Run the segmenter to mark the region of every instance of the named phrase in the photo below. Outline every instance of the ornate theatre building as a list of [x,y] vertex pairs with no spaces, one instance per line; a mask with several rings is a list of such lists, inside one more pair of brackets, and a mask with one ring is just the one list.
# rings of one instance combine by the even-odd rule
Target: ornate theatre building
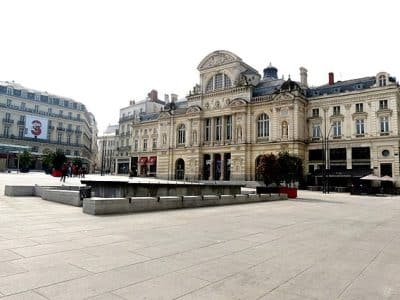
[[310,184],[318,184],[324,164],[330,170],[331,182],[343,186],[348,185],[351,180],[373,172],[378,176],[389,175],[399,180],[399,88],[395,79],[384,72],[369,77],[335,82],[333,73],[329,73],[328,84],[316,87],[308,86],[306,68],[300,67],[300,82],[278,78],[278,69],[270,65],[264,69],[262,76],[238,56],[228,51],[215,51],[206,56],[198,66],[200,83],[194,87],[184,101],[166,101],[164,108],[158,113],[142,113],[120,120],[119,135],[123,136],[124,144],[116,158],[116,170],[122,155],[129,160],[128,167],[139,176],[154,175],[160,178],[195,180],[256,180],[256,168],[259,156],[266,153],[277,153],[284,151],[300,156],[304,162],[304,168]]

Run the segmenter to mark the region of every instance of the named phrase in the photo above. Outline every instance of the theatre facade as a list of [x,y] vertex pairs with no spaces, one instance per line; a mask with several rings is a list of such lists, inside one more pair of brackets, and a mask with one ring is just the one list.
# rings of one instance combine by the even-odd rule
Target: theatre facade
[[[198,66],[200,81],[194,87],[184,101],[166,101],[163,109],[157,113],[143,113],[132,118],[127,126],[128,133],[122,132],[126,141],[123,150],[125,156],[130,157],[127,167],[135,171],[137,176],[154,175],[160,178],[194,180],[257,180],[256,168],[260,156],[267,153],[278,153],[284,151],[297,155],[304,160],[305,174],[310,184],[321,184],[321,169],[328,168],[333,183],[341,186],[350,184],[351,180],[370,173],[380,176],[387,175],[399,180],[399,88],[395,78],[384,72],[371,76],[343,81],[335,81],[333,72],[328,74],[327,84],[320,86],[308,86],[307,69],[300,67],[300,81],[278,77],[278,69],[270,64],[263,71],[262,75],[236,55],[228,51],[215,51],[206,56]],[[125,147],[130,144],[129,153]]]

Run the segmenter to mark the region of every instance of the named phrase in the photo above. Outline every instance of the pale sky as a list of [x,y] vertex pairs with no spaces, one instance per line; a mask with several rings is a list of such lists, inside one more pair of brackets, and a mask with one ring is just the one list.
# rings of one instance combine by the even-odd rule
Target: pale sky
[[108,124],[118,124],[119,109],[128,105],[130,100],[142,100],[151,89],[157,89],[161,100],[165,93],[175,93],[183,98],[199,80],[197,66],[206,55],[215,50],[227,50],[236,54],[262,74],[262,70],[271,62],[286,79],[290,73],[292,80],[299,80],[299,66],[308,68],[308,85],[319,85],[328,82],[328,72],[335,72],[335,81],[374,75],[383,70],[400,79],[400,58],[399,17],[400,5],[398,1],[365,1],[335,0],[305,1],[287,0],[281,1],[191,0],[150,0],[142,1],[104,0],[100,1],[68,0],[1,0],[0,26],[2,30],[0,49],[2,60],[0,71],[0,81],[15,81],[27,87],[71,98],[85,104],[89,110],[95,114],[100,135]]

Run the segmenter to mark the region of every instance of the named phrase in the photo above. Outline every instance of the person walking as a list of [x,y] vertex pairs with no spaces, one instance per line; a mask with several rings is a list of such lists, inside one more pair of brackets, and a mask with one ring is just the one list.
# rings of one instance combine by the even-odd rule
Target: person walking
[[68,168],[66,164],[67,163],[64,163],[61,168],[61,177],[60,181],[63,182],[65,182],[66,177],[68,172]]

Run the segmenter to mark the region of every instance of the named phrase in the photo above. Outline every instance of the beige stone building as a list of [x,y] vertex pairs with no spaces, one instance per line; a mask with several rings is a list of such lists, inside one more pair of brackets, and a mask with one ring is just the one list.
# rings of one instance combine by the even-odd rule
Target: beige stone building
[[[133,149],[139,149],[126,154],[131,157],[130,169],[149,170],[149,160],[155,161],[156,176],[162,178],[196,180],[256,180],[256,169],[258,157],[263,154],[285,151],[300,156],[303,160],[309,184],[319,184],[321,177],[320,169],[325,165],[330,171],[331,180],[339,186],[349,185],[353,179],[372,172],[378,175],[389,175],[399,180],[399,89],[395,79],[385,72],[369,77],[335,82],[332,73],[328,76],[329,81],[326,85],[315,87],[308,86],[307,69],[300,67],[300,81],[278,78],[278,69],[270,65],[265,68],[262,76],[238,56],[228,51],[215,51],[206,56],[198,66],[200,83],[195,86],[184,101],[170,101],[160,113],[146,114],[131,124]],[[139,171],[138,175],[149,174]]]
[[[41,156],[47,150],[55,151],[59,149],[65,153],[68,158],[81,158],[90,172],[95,165],[97,150],[97,125],[94,115],[86,110],[85,105],[68,98],[30,89],[13,82],[0,82],[0,153],[1,158],[0,168],[17,168],[16,153],[20,146],[26,146],[33,154],[35,159],[32,167],[36,169],[42,169]],[[17,151],[8,151],[14,149]]]

